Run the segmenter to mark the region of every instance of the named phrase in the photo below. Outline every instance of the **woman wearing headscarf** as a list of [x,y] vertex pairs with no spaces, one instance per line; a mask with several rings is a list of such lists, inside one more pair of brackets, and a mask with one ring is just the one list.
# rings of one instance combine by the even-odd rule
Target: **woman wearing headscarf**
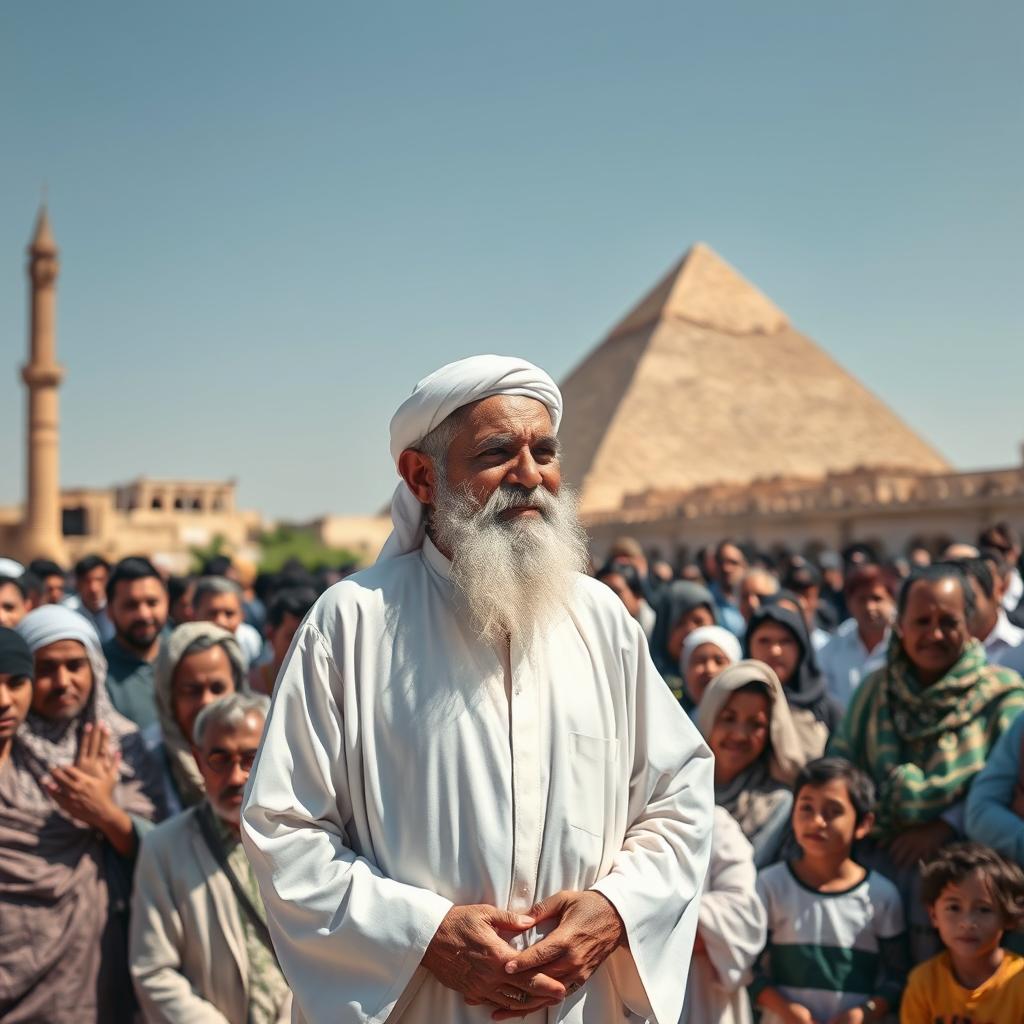
[[685,638],[698,627],[716,624],[717,618],[714,599],[708,587],[686,580],[676,580],[664,586],[658,596],[655,625],[650,638],[651,656],[661,676],[683,703],[687,704],[680,666],[680,659]]
[[829,747],[829,755],[846,757],[872,777],[877,787],[876,824],[872,836],[872,864],[899,886],[908,909],[915,960],[934,949],[931,930],[917,898],[919,860],[963,833],[964,806],[972,783],[989,758],[993,746],[1024,707],[1024,683],[1015,672],[987,663],[982,644],[971,637],[968,623],[973,612],[974,590],[960,568],[947,562],[913,570],[900,591],[895,625],[884,665],[860,684]]
[[131,869],[141,833],[156,814],[156,781],[135,726],[113,709],[105,690],[106,665],[95,630],[82,616],[67,608],[49,604],[27,614],[16,630],[33,656],[34,685],[30,709],[16,736],[0,776],[0,1018],[6,1022],[35,1021],[62,1024],[131,1020],[135,1012],[133,991],[127,969],[126,936]]
[[697,710],[709,683],[719,672],[742,659],[742,650],[739,640],[728,630],[722,626],[700,626],[689,634],[684,641],[678,669],[684,681],[685,695],[692,705],[689,713],[693,721],[697,721]]
[[730,812],[753,847],[755,865],[759,867],[775,862],[788,830],[792,802],[791,785],[806,760],[801,751],[784,691],[773,669],[758,660],[743,660],[719,673],[710,683],[698,708],[698,726],[715,755],[715,802]]
[[744,640],[745,655],[768,664],[777,675],[790,708],[805,760],[811,760],[822,755],[829,737],[838,724],[841,713],[839,707],[827,692],[826,679],[819,669],[816,654],[810,640],[804,616],[797,606],[788,604],[783,590],[774,600],[761,606],[751,617]]
[[192,730],[199,713],[206,705],[219,698],[235,692],[249,692],[245,662],[237,641],[231,633],[209,622],[190,622],[178,626],[163,643],[154,668],[154,687],[159,726],[146,730],[146,742],[163,771],[164,797],[172,814],[199,803],[205,794],[203,780],[192,753]]

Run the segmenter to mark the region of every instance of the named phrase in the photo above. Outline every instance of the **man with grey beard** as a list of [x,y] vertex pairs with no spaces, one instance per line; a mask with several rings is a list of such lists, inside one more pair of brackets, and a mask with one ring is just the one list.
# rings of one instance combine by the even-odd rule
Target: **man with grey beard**
[[650,662],[644,634],[609,589],[582,574],[588,550],[570,491],[561,486],[557,439],[562,397],[548,374],[523,360],[481,355],[445,366],[420,382],[391,421],[391,451],[401,479],[391,505],[395,528],[376,565],[336,585],[321,597],[298,630],[280,676],[243,812],[242,833],[300,1021],[423,1024],[527,1018],[576,1024],[642,1019],[674,1024],[680,1015],[697,922],[697,898],[708,862],[713,797],[711,754]]

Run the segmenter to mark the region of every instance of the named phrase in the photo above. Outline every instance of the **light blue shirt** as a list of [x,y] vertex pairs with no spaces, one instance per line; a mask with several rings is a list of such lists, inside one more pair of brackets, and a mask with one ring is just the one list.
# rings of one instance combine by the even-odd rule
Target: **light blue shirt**
[[1024,741],[1024,715],[1019,715],[993,747],[985,767],[974,780],[967,799],[966,831],[969,838],[992,847],[1001,854],[1024,867],[1024,818],[1019,817],[1010,807],[1016,784],[1021,778],[1021,746]]

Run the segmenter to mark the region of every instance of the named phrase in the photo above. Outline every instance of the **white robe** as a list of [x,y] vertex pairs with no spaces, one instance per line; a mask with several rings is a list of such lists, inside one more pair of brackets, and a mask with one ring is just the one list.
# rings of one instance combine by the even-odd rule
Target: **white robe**
[[750,1000],[745,985],[750,981],[751,969],[764,947],[767,939],[767,918],[765,909],[756,891],[756,872],[751,845],[734,819],[723,807],[715,807],[710,865],[700,903],[699,930],[706,952],[694,955],[688,979],[685,1007],[680,1024],[749,1024],[753,1020]]
[[300,627],[278,681],[264,739],[248,785],[242,837],[260,885],[279,959],[293,989],[298,1022],[448,1024],[489,1021],[489,1008],[471,1006],[418,965],[426,948],[451,905],[483,903],[522,912],[558,890],[598,889],[614,904],[625,925],[630,949],[618,948],[577,993],[526,1020],[586,1024],[623,1021],[630,1011],[664,1024],[675,1024],[681,1011],[702,883],[708,862],[713,806],[712,760],[708,749],[655,670],[642,631],[609,589],[580,575],[567,613],[527,655],[516,640],[504,654],[475,639],[448,574],[448,562],[428,540],[423,549],[379,564],[330,588]]

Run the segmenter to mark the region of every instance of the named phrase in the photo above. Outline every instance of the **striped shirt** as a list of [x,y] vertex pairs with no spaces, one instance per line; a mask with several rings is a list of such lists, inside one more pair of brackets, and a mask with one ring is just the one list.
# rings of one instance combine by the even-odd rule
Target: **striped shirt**
[[[896,886],[879,874],[870,870],[861,882],[844,892],[824,893],[808,887],[796,877],[789,863],[776,863],[758,874],[757,890],[765,906],[768,920],[768,943],[752,991],[755,997],[767,985],[776,988],[784,997],[807,1008],[815,1020],[823,1021],[866,1002],[871,996],[884,996],[893,1006],[898,1001],[903,979],[889,970],[902,957],[889,957],[889,947],[900,943],[905,932],[904,912]],[[762,1024],[774,1024],[776,1017],[766,1011]]]

